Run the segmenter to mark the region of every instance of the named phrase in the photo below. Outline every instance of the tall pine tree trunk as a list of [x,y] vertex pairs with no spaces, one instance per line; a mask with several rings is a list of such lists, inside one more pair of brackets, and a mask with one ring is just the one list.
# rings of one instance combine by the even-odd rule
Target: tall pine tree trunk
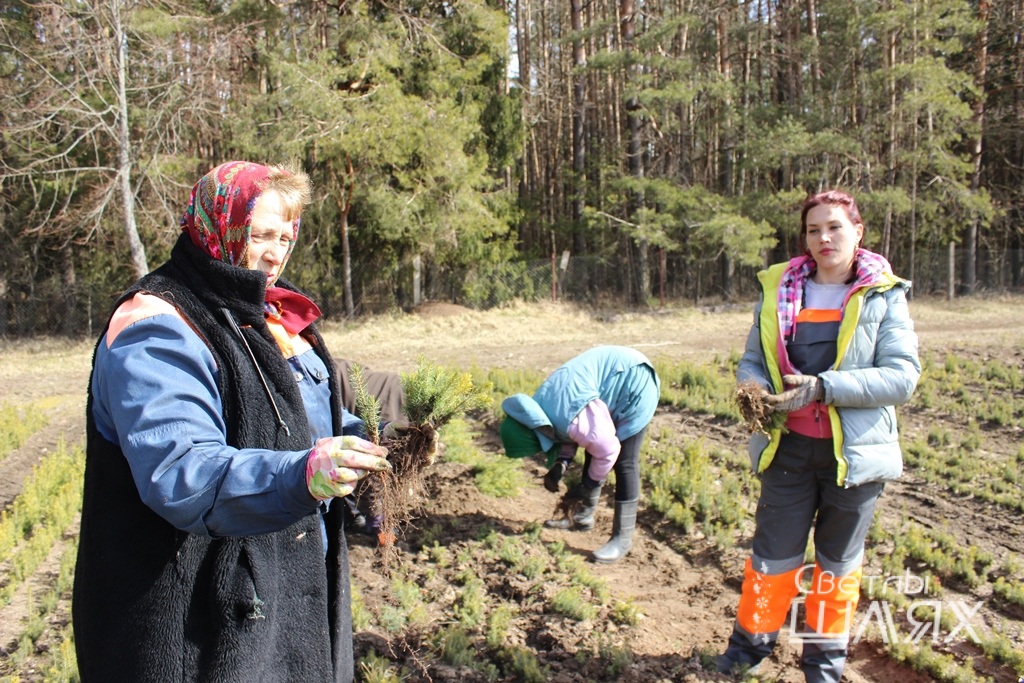
[[[633,0],[621,0],[620,7],[622,48],[626,55],[626,70],[628,97],[625,103],[629,136],[627,152],[630,175],[639,181],[644,176],[641,134],[641,123],[639,113],[640,105],[636,90],[638,84],[636,79],[633,53],[635,33],[635,9]],[[648,262],[649,243],[646,238],[640,237],[636,240],[637,248],[637,262],[638,290],[635,296],[635,303],[640,304],[645,302],[651,290],[650,270]],[[638,212],[643,208],[644,196],[642,190],[638,189],[632,195],[631,218],[635,219]]]
[[354,317],[354,299],[352,291],[352,273],[351,254],[349,236],[349,215],[351,208],[351,197],[354,186],[354,168],[350,158],[346,152],[345,158],[346,166],[346,177],[344,183],[340,183],[332,162],[328,162],[328,170],[331,178],[332,187],[336,188],[333,193],[338,211],[339,238],[342,250],[342,283],[346,317],[350,319]]
[[[979,92],[973,107],[974,138],[970,142],[971,158],[973,166],[970,186],[973,194],[980,190],[981,182],[982,148],[985,106],[985,83],[987,63],[988,22],[991,9],[990,0],[978,0],[978,19],[981,26],[976,40],[975,55],[975,86]],[[963,286],[967,294],[973,294],[977,287],[977,257],[979,233],[979,217],[975,214],[966,228],[964,238]]]
[[819,89],[821,76],[819,52],[819,45],[816,0],[805,0],[806,8],[808,33],[810,38],[812,53],[809,60],[812,80],[812,92],[817,94]]
[[69,337],[74,335],[78,309],[77,303],[76,280],[76,274],[70,240],[61,247],[59,257],[61,273],[61,302],[63,307],[61,325],[61,334]]
[[118,117],[116,130],[118,151],[118,189],[121,200],[123,219],[123,229],[128,244],[131,262],[137,277],[141,278],[149,272],[145,250],[138,233],[134,210],[134,194],[131,184],[131,147],[126,88],[128,51],[127,38],[122,22],[121,11],[123,0],[114,0],[110,6],[115,39],[118,44],[117,51],[117,93]]
[[[886,59],[888,70],[886,78],[886,88],[888,103],[888,129],[885,150],[887,169],[885,179],[885,184],[888,189],[895,186],[897,135],[897,121],[898,117],[897,104],[896,64],[897,56],[897,39],[899,31],[894,29],[886,35],[887,41]],[[883,228],[881,254],[885,259],[890,259],[890,245],[893,215],[891,202],[887,206]]]
[[[734,146],[731,91],[727,87],[722,101],[723,113],[720,142],[720,189],[726,197],[734,196]],[[729,38],[729,14],[727,10],[720,10],[718,14],[717,28],[718,40],[718,70],[723,83],[731,84],[731,50]],[[722,290],[726,298],[731,299],[735,296],[735,263],[734,256],[728,249],[722,251],[721,262]]]
[[[531,105],[530,52],[531,48],[530,33],[530,0],[517,0],[515,5],[516,9],[516,41],[518,64],[518,80],[521,91],[521,120],[527,123],[531,122]],[[531,152],[536,152],[532,144],[534,134],[531,127],[528,140],[522,147],[522,170],[520,196],[520,203],[527,206],[534,199],[536,166],[532,163]],[[531,219],[527,218],[519,223],[519,237],[520,243],[526,244],[531,236]]]
[[[571,0],[571,26],[574,34],[572,55],[575,74],[573,88],[572,134],[573,154],[573,182],[572,217],[574,229],[573,238],[573,250],[577,256],[584,257],[586,250],[586,234],[583,222],[583,212],[585,201],[586,144],[585,136],[586,114],[585,86],[586,82],[586,53],[582,35],[583,24],[582,17],[582,0]],[[584,277],[584,289],[589,290],[589,272]]]
[[344,301],[346,313],[346,317],[350,319],[354,317],[354,301],[352,293],[352,278],[351,255],[349,238],[348,213],[347,207],[344,211],[340,209],[339,222],[340,239],[342,248]]

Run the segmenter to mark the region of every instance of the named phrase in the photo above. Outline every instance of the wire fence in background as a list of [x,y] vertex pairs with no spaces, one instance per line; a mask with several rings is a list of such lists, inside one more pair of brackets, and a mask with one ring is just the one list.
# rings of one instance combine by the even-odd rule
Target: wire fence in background
[[[730,267],[724,259],[689,259],[677,254],[663,255],[653,252],[645,284],[634,259],[603,259],[562,255],[549,259],[490,264],[469,268],[445,268],[425,263],[418,273],[411,263],[382,272],[378,266],[352,264],[354,316],[359,316],[392,310],[412,310],[418,303],[445,302],[483,310],[517,301],[564,301],[601,311],[611,309],[639,309],[700,304],[714,300],[754,301],[758,295],[756,268],[747,266]],[[82,284],[66,288],[56,276],[20,289],[10,285],[0,292],[0,338],[65,337],[69,339],[92,339],[102,330],[120,293]],[[945,250],[920,250],[914,255],[914,295],[948,295],[951,280],[955,291],[960,287],[962,253],[951,255]],[[977,264],[979,293],[1024,292],[1024,250],[980,251]],[[341,320],[349,317],[339,283],[331,282],[304,288],[317,302],[327,319]],[[892,261],[896,274],[910,278],[909,254],[894,254]]]

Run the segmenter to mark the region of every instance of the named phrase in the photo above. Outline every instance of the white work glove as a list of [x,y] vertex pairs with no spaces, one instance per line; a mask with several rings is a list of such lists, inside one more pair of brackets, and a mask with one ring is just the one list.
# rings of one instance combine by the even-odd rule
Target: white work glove
[[817,376],[803,375],[784,375],[783,380],[784,385],[792,387],[780,394],[769,394],[763,397],[764,403],[774,412],[789,413],[804,407],[815,401],[822,401],[826,395],[823,383]]
[[354,490],[356,483],[373,471],[386,471],[391,469],[391,465],[386,459],[387,449],[355,436],[326,437],[317,440],[307,459],[306,476],[307,487],[312,496],[318,500],[322,500],[349,495]]

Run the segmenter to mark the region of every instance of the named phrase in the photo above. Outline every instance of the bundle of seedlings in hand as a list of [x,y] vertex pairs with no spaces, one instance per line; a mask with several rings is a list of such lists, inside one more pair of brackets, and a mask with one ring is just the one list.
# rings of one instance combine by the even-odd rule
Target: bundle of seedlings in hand
[[[362,368],[357,364],[352,364],[348,374],[355,393],[355,405],[356,413],[364,423],[366,439],[376,445],[380,445],[380,402],[367,391]],[[372,515],[380,522],[382,515],[382,493],[389,485],[390,472],[373,472],[358,484],[352,495],[358,500],[365,499],[370,506]],[[378,539],[380,547],[393,545],[394,539],[389,527],[384,527],[382,523],[379,527]]]
[[436,429],[441,427],[454,418],[460,416],[469,411],[488,407],[492,401],[490,395],[491,387],[490,382],[481,387],[474,387],[471,373],[463,373],[456,370],[447,370],[421,357],[418,368],[413,373],[402,373],[401,377],[404,400],[403,409],[409,420],[416,424],[429,424]]
[[768,435],[772,429],[782,429],[787,417],[787,413],[779,413],[773,412],[770,405],[764,401],[764,397],[767,395],[763,387],[755,381],[747,380],[736,385],[735,399],[743,419],[746,423],[750,432],[759,432]]
[[[403,411],[408,419],[409,427],[384,431],[391,471],[373,473],[366,479],[372,514],[378,519],[381,531],[378,536],[382,565],[389,566],[395,540],[394,531],[407,525],[411,519],[415,496],[420,489],[424,472],[436,455],[439,428],[470,410],[486,407],[491,401],[489,387],[475,388],[470,374],[447,370],[422,359],[413,373],[403,373],[401,377],[404,400]],[[361,377],[352,372],[351,378],[356,390],[358,407],[361,394],[366,396],[367,408],[359,408],[362,417],[369,427],[368,415],[372,414],[375,427],[379,422],[379,404],[366,391]]]

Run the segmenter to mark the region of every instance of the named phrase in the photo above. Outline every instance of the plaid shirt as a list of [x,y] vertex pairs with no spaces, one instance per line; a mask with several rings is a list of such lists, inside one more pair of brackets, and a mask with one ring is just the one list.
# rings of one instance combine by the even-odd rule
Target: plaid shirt
[[[816,263],[810,255],[804,255],[792,259],[779,284],[777,305],[780,334],[780,341],[788,339],[795,327],[795,322],[802,307],[802,301],[805,282],[816,272]],[[843,307],[857,289],[869,286],[877,282],[882,274],[892,274],[891,266],[884,257],[862,248],[857,251],[855,258],[856,277],[848,292]]]

